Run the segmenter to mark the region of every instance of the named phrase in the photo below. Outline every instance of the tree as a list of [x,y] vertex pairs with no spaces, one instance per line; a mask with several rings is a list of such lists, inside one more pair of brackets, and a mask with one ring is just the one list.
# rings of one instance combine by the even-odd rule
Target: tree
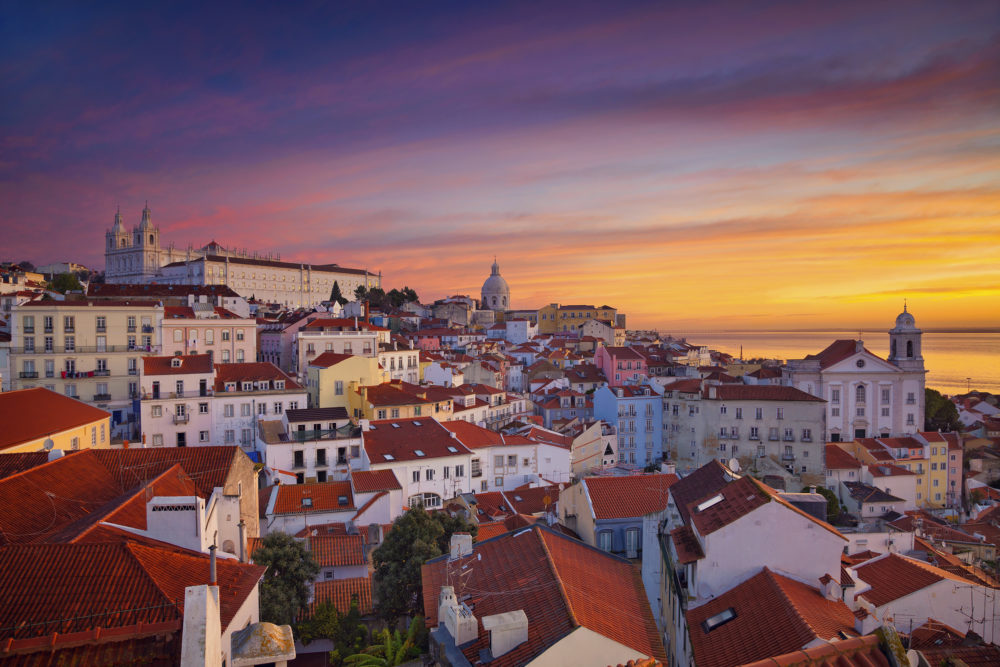
[[342,295],[341,289],[338,282],[335,281],[332,288],[330,296],[330,301],[337,303],[342,306],[348,302],[348,299]]
[[[828,523],[832,523],[840,516],[841,510],[841,506],[834,492],[829,489],[822,487],[817,487],[816,492],[824,496],[827,501],[827,507],[826,514]],[[810,488],[806,487],[801,492],[808,492]]]
[[364,285],[360,285],[356,288],[354,293],[356,300],[361,301],[365,300],[367,296],[367,289]]
[[55,277],[49,284],[49,288],[60,293],[65,293],[69,291],[82,291],[83,287],[76,275],[69,273],[62,273]]
[[925,388],[925,431],[959,431],[962,425],[959,419],[956,406],[939,392],[933,389]]
[[319,572],[319,568],[303,545],[288,534],[278,532],[270,534],[264,538],[261,545],[253,554],[253,562],[268,567],[260,586],[260,600],[261,620],[281,625],[289,625],[293,623],[301,610],[307,606],[309,598],[308,582],[312,581]]
[[344,664],[353,667],[395,667],[420,655],[422,648],[420,641],[424,623],[422,616],[418,615],[411,620],[405,638],[397,629],[394,633],[385,628],[374,637],[377,642],[361,651],[344,659]]
[[422,609],[421,565],[426,561],[448,551],[451,535],[456,532],[469,532],[474,535],[476,528],[460,518],[454,518],[442,512],[431,515],[417,504],[397,519],[382,544],[373,553],[373,562],[375,569],[373,580],[373,596],[376,601],[375,612],[379,617],[392,624],[400,617],[420,613]]
[[340,665],[344,656],[348,656],[362,652],[368,644],[369,634],[367,627],[362,622],[356,595],[352,600],[349,611],[345,614],[339,612],[332,603],[326,602],[317,605],[311,617],[295,626],[295,636],[306,645],[315,640],[327,639],[333,643],[334,649],[329,653],[330,663],[334,665]]
[[26,260],[16,263],[23,271],[28,272],[35,272],[36,266],[31,262]]

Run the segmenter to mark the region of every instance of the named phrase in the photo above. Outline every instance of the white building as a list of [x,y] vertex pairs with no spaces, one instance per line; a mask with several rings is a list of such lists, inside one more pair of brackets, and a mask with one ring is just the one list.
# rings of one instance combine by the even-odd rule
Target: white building
[[343,407],[331,408],[290,409],[283,416],[260,422],[257,445],[265,465],[265,474],[270,482],[276,481],[285,484],[321,483],[333,480],[346,480],[352,470],[362,469],[361,439]]
[[362,422],[363,456],[363,468],[371,470],[392,470],[400,483],[408,506],[420,504],[429,509],[442,507],[443,501],[473,490],[471,473],[473,453],[450,431],[433,418],[403,419]]
[[280,418],[287,412],[304,408],[307,403],[307,390],[272,364],[264,362],[247,362],[249,363],[219,364],[214,365],[214,397],[211,402],[212,420],[212,440],[217,444],[239,444],[246,449],[253,449],[255,441],[256,421]]
[[888,359],[883,359],[867,350],[861,340],[837,340],[820,353],[798,360],[790,360],[785,367],[785,383],[808,393],[827,400],[826,441],[837,441],[868,437],[896,437],[915,433],[923,428],[925,407],[924,403],[925,371],[921,348],[922,331],[916,328],[913,316],[905,310],[896,319],[895,327],[889,331],[890,353]]

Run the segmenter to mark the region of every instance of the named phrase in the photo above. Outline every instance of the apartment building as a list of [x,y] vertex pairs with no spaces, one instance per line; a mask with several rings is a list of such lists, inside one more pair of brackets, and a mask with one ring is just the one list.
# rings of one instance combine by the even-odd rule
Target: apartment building
[[596,390],[593,396],[594,411],[593,417],[613,426],[618,435],[618,462],[642,466],[659,461],[663,456],[663,402],[656,386],[640,385],[623,387],[602,387]]
[[155,301],[73,299],[62,301],[48,300],[27,302],[13,309],[10,360],[13,390],[41,386],[111,412],[114,436],[133,437],[139,433],[132,401],[139,398],[139,379],[141,358],[160,353],[163,306]]
[[209,354],[214,363],[241,363],[257,361],[256,319],[242,317],[224,308],[205,303],[196,303],[191,306],[165,306],[162,328],[162,338],[165,352],[176,355]]

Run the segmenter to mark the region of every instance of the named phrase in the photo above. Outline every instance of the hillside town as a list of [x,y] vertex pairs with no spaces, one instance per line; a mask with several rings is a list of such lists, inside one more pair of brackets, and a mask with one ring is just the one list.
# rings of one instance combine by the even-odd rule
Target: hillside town
[[[1,664],[290,665],[658,665],[712,667],[783,665],[1000,665],[996,599],[1000,586],[1000,402],[986,391],[944,396],[928,387],[917,312],[886,313],[884,332],[836,340],[802,358],[745,360],[666,333],[628,328],[628,313],[601,302],[522,305],[493,258],[478,294],[455,294],[427,303],[409,286],[387,287],[379,270],[297,262],[216,243],[182,249],[162,244],[148,204],[132,229],[119,211],[105,234],[103,274],[70,262],[43,267],[5,264],[0,269],[0,649]],[[885,358],[868,349],[876,335]]]

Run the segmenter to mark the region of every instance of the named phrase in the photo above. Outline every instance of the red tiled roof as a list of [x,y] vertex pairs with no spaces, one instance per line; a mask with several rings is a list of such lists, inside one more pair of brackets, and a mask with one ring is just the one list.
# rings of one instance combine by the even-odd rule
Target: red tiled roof
[[237,382],[237,391],[241,390],[240,383],[245,382],[270,382],[283,380],[286,390],[303,389],[301,385],[270,362],[222,363],[215,366],[215,392],[224,392],[226,383]]
[[[499,667],[525,664],[577,627],[582,626],[646,655],[662,660],[666,659],[646,597],[638,568],[630,563],[537,524],[473,546],[475,564],[464,585],[474,593],[468,601],[478,618],[523,608],[528,618],[528,640],[489,664]],[[437,602],[441,586],[447,583],[448,559],[441,557],[425,563],[422,569],[424,608],[428,627],[438,625]],[[470,661],[478,660],[479,650],[489,647],[489,632],[481,631],[477,639],[460,648]]]
[[683,525],[671,531],[670,536],[676,552],[679,564],[687,564],[704,558],[704,552],[694,533],[689,526]]
[[853,469],[857,470],[861,468],[860,462],[853,456],[835,444],[827,444],[825,447],[825,467],[828,469]]
[[371,493],[379,491],[397,490],[401,490],[401,486],[393,471],[389,469],[383,469],[381,470],[353,471],[351,477],[355,493]]
[[713,387],[707,387],[705,391],[709,395],[714,389],[719,400],[737,401],[742,400],[767,401],[791,401],[826,402],[820,398],[793,387],[776,385],[759,385],[724,384]]
[[[346,481],[332,481],[320,483],[279,485],[273,511],[276,514],[341,511],[355,511],[353,495],[350,482]],[[340,498],[345,498],[346,504],[341,504]],[[312,504],[306,504],[307,498]]]
[[480,523],[478,526],[475,541],[480,542],[496,537],[505,533],[509,530],[506,526],[504,521],[496,521],[492,522]]
[[669,497],[668,489],[679,480],[674,474],[647,474],[645,475],[597,477],[585,478],[581,483],[585,484],[594,512],[595,520],[639,517],[666,509]]
[[604,348],[611,357],[617,359],[631,359],[645,361],[645,357],[631,347],[623,347],[609,346]]
[[36,467],[47,462],[49,453],[45,451],[27,452],[20,453],[0,454],[0,479],[2,479],[16,473]]
[[[818,354],[807,355],[804,359],[811,360],[820,360],[820,369],[825,369],[853,355],[857,352],[857,341],[850,339],[840,339],[835,341]],[[872,356],[878,356],[873,354],[865,348],[863,351]]]
[[[208,374],[213,372],[212,355],[206,354],[167,356],[154,357],[148,356],[142,358],[144,375]],[[174,360],[180,360],[179,365],[175,367]]]
[[868,561],[854,567],[855,577],[871,587],[859,595],[878,607],[882,606],[945,579],[957,581],[967,585],[974,583],[967,579],[950,573],[929,564],[896,554],[892,553],[885,556]]
[[310,362],[309,363],[310,366],[328,368],[354,357],[356,355],[350,354],[342,354],[331,352],[324,352]]
[[[800,650],[818,638],[824,640],[839,639],[840,631],[854,635],[854,616],[845,603],[826,599],[819,590],[764,568],[761,572],[706,603],[687,612],[687,619],[694,658],[699,667],[730,667]],[[734,609],[734,618],[706,632],[702,622],[728,609]]]
[[740,667],[786,667],[790,665],[801,667],[891,667],[889,660],[880,648],[880,638],[876,635],[868,635],[863,637],[852,638],[771,657],[743,665]]
[[684,523],[689,523],[689,514],[686,506],[693,501],[712,495],[720,490],[734,478],[733,473],[717,461],[713,459],[705,465],[684,477],[671,487],[670,493]]
[[558,501],[560,490],[558,485],[543,487],[521,488],[502,492],[516,514],[532,515],[553,510]]
[[[705,536],[730,524],[769,502],[772,498],[749,477],[743,477],[729,483],[717,493],[688,502],[687,511],[700,535]],[[723,499],[700,511],[697,510],[698,505],[718,495]]]
[[358,599],[359,612],[364,616],[372,612],[371,580],[368,576],[358,578],[338,579],[315,582],[313,590],[313,601],[310,605],[309,615],[313,614],[318,604],[330,602],[340,613],[345,614],[349,612],[353,597]]
[[110,413],[69,397],[41,387],[0,393],[0,451],[16,445],[42,438],[71,429],[110,419]]
[[663,388],[664,392],[669,391],[675,391],[683,393],[699,393],[702,387],[702,383],[701,379],[687,379],[683,380],[678,380],[664,386]]
[[935,648],[924,648],[920,651],[931,665],[955,664],[970,667],[996,667],[1000,662],[1000,646],[989,644],[988,645]]
[[457,436],[458,440],[468,448],[473,449],[484,447],[498,446],[503,444],[503,436],[496,432],[465,421],[450,421],[442,424],[443,427]]
[[[427,417],[421,418],[375,421],[371,423],[370,430],[362,431],[364,446],[372,465],[382,464],[394,461],[406,461],[472,454],[451,432],[435,419]],[[418,456],[417,450],[423,452],[424,456]]]
[[309,548],[316,563],[321,567],[337,567],[342,566],[365,565],[366,561],[364,551],[364,541],[361,535],[330,535],[312,537],[308,539]]
[[[195,552],[156,548],[128,542],[89,544],[21,545],[0,548],[0,639],[33,637],[108,627],[179,620],[183,617],[184,590],[186,586],[208,583],[209,557]],[[265,568],[220,558],[217,564],[222,626],[226,628],[263,575]]]
[[960,631],[930,617],[924,624],[910,632],[910,648],[914,649],[933,648],[941,646],[960,646],[966,635]]
[[247,460],[246,454],[237,446],[200,446],[196,447],[131,448],[127,449],[99,449],[89,450],[95,458],[105,466],[124,488],[129,488],[139,481],[153,478],[177,462],[196,484],[200,497],[208,499],[216,487],[224,487],[230,472],[240,459]]

